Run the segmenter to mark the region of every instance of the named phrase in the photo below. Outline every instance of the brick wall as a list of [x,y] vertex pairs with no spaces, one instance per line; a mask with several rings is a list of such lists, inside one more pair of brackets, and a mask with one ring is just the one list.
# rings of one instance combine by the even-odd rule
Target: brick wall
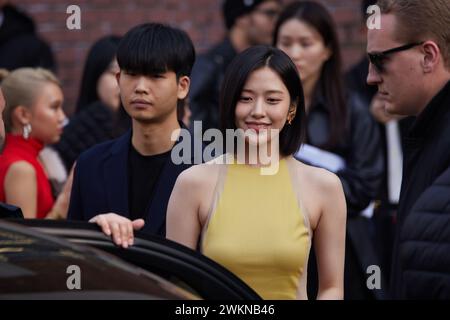
[[[58,75],[62,82],[66,100],[65,107],[69,115],[72,112],[78,92],[79,84],[86,54],[88,49],[93,42],[100,37],[107,34],[122,34],[136,24],[152,21],[168,23],[181,28],[188,32],[192,39],[198,52],[202,52],[214,43],[222,38],[224,31],[220,8],[221,0],[88,0],[10,0],[33,17],[37,25],[40,35],[50,43],[57,60],[58,68]],[[360,33],[360,0],[319,0],[331,11],[338,25],[338,31],[343,50],[344,65],[347,67],[357,61],[363,52],[364,48],[364,35]],[[81,30],[70,30],[66,29],[67,7],[72,4],[78,5],[81,9]],[[284,0],[285,4],[293,0]]]

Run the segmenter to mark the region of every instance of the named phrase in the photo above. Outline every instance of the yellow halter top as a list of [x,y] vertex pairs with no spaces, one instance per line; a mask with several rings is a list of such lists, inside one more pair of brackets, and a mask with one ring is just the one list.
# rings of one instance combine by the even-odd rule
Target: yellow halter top
[[206,224],[202,232],[201,250],[203,254],[220,263],[240,278],[256,291],[263,299],[307,299],[306,290],[306,272],[311,241],[310,236],[309,221],[302,213],[297,194],[294,190],[286,159],[280,161],[278,172],[274,175],[261,175],[260,168],[241,164],[231,164],[226,166],[226,171],[222,176],[222,192],[216,191],[216,197]]

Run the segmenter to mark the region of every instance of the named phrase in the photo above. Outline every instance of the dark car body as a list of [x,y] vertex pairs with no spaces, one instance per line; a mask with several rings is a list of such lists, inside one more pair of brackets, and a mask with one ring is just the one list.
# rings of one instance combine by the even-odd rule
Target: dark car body
[[[114,245],[109,237],[105,236],[96,225],[80,222],[17,219],[6,221],[0,221],[0,299],[203,299],[260,300],[259,296],[243,282],[220,265],[198,253],[171,241],[158,237],[152,237],[137,233],[134,245],[126,250]],[[78,267],[81,275],[81,290],[68,288],[73,269]]]

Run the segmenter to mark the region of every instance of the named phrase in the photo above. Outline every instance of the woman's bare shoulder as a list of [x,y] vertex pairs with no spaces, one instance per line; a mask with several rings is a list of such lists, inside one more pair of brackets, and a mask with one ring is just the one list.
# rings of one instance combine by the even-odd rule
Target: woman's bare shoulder
[[325,193],[323,192],[337,191],[342,188],[341,182],[337,175],[325,169],[312,166],[296,160],[294,165],[296,166],[301,177],[301,181],[302,181],[304,185],[308,185],[309,188],[313,188],[316,192]]
[[36,172],[32,164],[24,160],[23,160],[12,163],[9,167],[7,173],[6,177],[10,176],[26,178],[35,178]]
[[220,171],[224,165],[209,162],[192,166],[181,173],[178,178],[176,183],[182,184],[187,187],[202,188],[207,188],[211,185],[214,185],[216,181]]

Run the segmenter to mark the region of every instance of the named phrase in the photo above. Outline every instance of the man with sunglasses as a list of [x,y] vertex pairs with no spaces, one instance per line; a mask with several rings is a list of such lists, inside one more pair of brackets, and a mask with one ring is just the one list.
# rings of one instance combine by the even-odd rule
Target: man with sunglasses
[[273,33],[276,20],[281,10],[281,0],[225,0],[222,7],[223,15],[227,30],[227,34],[224,40],[204,54],[199,56],[194,65],[191,78],[191,87],[189,95],[189,104],[192,112],[191,119],[191,125],[195,121],[202,121],[202,130],[203,132],[210,128],[219,128],[219,97],[221,84],[227,67],[233,58],[240,52],[251,46],[265,44],[270,45],[272,42]]
[[379,0],[377,4],[381,10],[381,29],[373,29],[368,31],[367,51],[370,62],[367,83],[378,86],[378,94],[386,113],[404,116],[414,116],[415,119],[403,141],[404,149],[403,178],[397,220],[391,276],[391,287],[394,298],[404,299],[431,298],[450,299],[450,245],[448,241],[450,235],[450,112],[450,2],[446,0]]

